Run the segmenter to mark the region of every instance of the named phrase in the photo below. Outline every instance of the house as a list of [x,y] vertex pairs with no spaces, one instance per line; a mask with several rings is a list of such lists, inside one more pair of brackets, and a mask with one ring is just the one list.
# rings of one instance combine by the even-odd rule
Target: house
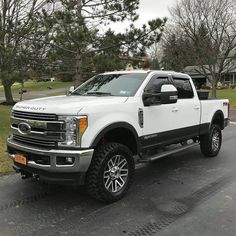
[[195,85],[196,89],[201,89],[203,85],[207,85],[207,77],[204,75],[198,74],[200,73],[196,73],[190,72],[192,73],[187,73],[192,79]]
[[187,74],[192,78],[195,85],[197,89],[199,89],[204,85],[208,85],[208,80],[207,80],[210,75],[210,73],[207,75],[202,74],[199,72],[197,72],[201,69],[197,66],[188,66],[184,68],[183,72]]
[[[203,83],[204,79],[206,85],[210,85],[209,81],[211,76],[211,74],[209,70],[208,70],[206,65],[205,68],[206,68],[205,71],[207,73],[201,73],[202,69],[198,66],[188,66],[184,68],[184,72],[188,74],[199,84]],[[220,83],[224,85],[233,86],[231,85],[236,85],[236,58],[233,59],[231,58],[232,61],[230,62],[229,69],[222,72],[221,77]]]
[[231,85],[236,85],[236,69],[234,69],[228,72],[223,74],[222,77],[222,81],[224,84]]

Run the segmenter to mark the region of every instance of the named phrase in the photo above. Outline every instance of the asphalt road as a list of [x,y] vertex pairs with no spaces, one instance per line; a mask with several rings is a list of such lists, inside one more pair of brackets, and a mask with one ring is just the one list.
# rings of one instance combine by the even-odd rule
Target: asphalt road
[[235,122],[236,122],[236,109],[232,109],[234,110],[231,110],[229,115],[231,120]]
[[221,152],[216,159],[203,159],[198,147],[159,160],[150,164],[137,166],[135,181],[127,196],[120,201],[113,204],[107,205],[97,202],[89,198],[82,187],[45,185],[33,180],[21,180],[18,174],[0,177],[0,235],[25,235],[94,235],[109,236],[113,235],[130,236],[153,235],[196,236],[200,235],[229,236],[236,235],[236,156],[235,152],[236,136],[236,125],[232,125],[224,131],[224,140]]
[[[24,94],[23,95],[23,100],[26,100],[40,98],[50,96],[53,94],[61,93],[62,94],[66,94],[66,93],[68,90],[68,88],[58,88],[60,89],[56,89],[41,91],[30,91]],[[13,97],[15,101],[19,101],[20,99],[20,95],[17,93],[13,93]],[[0,101],[4,101],[5,100],[5,96],[4,92],[0,91]]]

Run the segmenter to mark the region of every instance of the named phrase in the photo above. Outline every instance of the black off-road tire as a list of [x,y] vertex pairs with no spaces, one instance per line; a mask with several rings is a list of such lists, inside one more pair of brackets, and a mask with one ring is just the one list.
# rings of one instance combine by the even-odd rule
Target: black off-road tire
[[[213,124],[210,129],[209,133],[200,137],[200,146],[202,154],[207,158],[209,158],[216,157],[218,154],[220,150],[222,142],[222,134],[221,129],[218,125],[214,124]],[[214,140],[216,133],[218,136],[218,141]],[[214,142],[218,143],[218,146],[216,147],[214,147]]]
[[[135,166],[134,160],[131,151],[127,147],[121,144],[117,143],[108,143],[100,146],[96,149],[88,171],[86,175],[85,183],[87,191],[91,197],[103,202],[109,203],[117,201],[123,197],[127,192],[131,185],[133,181],[134,176]],[[128,171],[128,175],[126,181],[124,185],[118,192],[114,193],[107,190],[105,186],[104,173],[107,167],[109,161],[117,155],[122,155],[127,162]]]

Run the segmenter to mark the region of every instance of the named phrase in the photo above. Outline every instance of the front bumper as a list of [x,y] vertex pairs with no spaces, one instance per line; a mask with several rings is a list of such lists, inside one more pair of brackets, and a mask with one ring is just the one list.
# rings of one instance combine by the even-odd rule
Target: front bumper
[[[14,164],[13,166],[15,169],[22,170],[29,172],[33,174],[37,174],[43,177],[50,176],[54,179],[60,179],[61,175],[63,180],[65,178],[62,176],[70,176],[73,174],[81,174],[86,173],[90,165],[92,158],[94,150],[93,149],[79,150],[56,150],[58,149],[49,150],[38,148],[26,146],[20,144],[13,140],[9,138],[7,141],[8,153],[10,158],[13,160]],[[74,163],[71,165],[57,165],[57,157],[74,157]],[[14,161],[15,154],[23,154],[27,157],[30,157],[27,163],[27,167]],[[44,158],[46,157],[50,160],[45,164],[39,164],[34,158],[35,156]]]

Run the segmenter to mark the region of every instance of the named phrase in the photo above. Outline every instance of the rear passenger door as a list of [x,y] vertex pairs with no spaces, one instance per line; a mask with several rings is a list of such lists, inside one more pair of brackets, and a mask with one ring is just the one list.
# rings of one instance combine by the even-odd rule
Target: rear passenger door
[[178,91],[178,101],[175,105],[175,117],[175,121],[174,121],[177,129],[175,133],[181,138],[190,138],[198,135],[199,131],[200,115],[200,102],[198,98],[196,93],[194,93],[192,85],[189,78],[179,77],[173,77],[173,82]]

